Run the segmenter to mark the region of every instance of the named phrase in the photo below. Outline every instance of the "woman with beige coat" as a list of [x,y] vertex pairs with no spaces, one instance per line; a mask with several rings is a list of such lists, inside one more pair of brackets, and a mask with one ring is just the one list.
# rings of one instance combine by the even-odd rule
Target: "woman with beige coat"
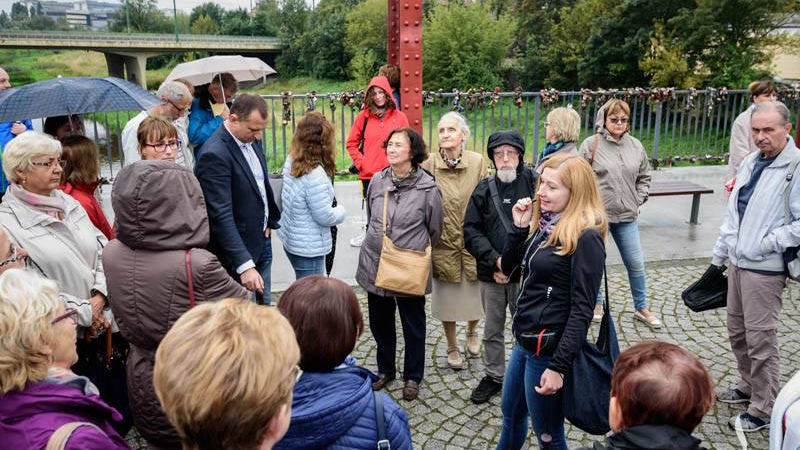
[[456,322],[467,321],[467,342],[465,348],[468,357],[477,357],[480,353],[480,343],[476,329],[479,320],[484,317],[475,261],[465,248],[463,230],[465,212],[469,200],[476,186],[488,173],[487,165],[480,154],[465,150],[470,128],[463,116],[456,112],[449,112],[442,116],[438,124],[439,152],[433,153],[421,167],[433,174],[442,193],[444,219],[442,237],[433,250],[433,286],[431,310],[433,316],[442,321],[447,343],[447,364],[456,371],[463,367],[463,360],[460,353],[456,336]]
[[[584,140],[578,152],[588,160],[595,174],[608,218],[610,233],[613,237],[627,271],[635,309],[633,317],[651,328],[660,328],[663,323],[648,309],[646,286],[644,257],[641,246],[637,220],[640,207],[648,200],[650,180],[648,156],[641,142],[629,134],[630,124],[630,106],[620,99],[612,98],[598,110],[595,122],[597,133]],[[599,294],[593,320],[600,321],[602,317],[602,307]]]

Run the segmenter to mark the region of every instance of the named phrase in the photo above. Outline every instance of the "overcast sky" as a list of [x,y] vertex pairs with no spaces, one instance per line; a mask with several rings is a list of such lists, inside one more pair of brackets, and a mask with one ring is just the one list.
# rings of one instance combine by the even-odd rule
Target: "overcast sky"
[[[214,2],[222,6],[226,9],[234,9],[240,7],[250,8],[250,0],[214,0]],[[176,5],[179,10],[183,10],[188,13],[197,5],[207,2],[208,0],[176,0]],[[0,0],[0,9],[10,12],[11,6],[16,0]],[[171,9],[173,5],[171,0],[158,0],[158,4],[159,8],[167,8]],[[104,0],[111,3],[116,0]],[[305,0],[310,5],[312,0]],[[253,4],[255,4],[257,0],[253,0]],[[68,1],[63,1],[66,3],[71,3]]]

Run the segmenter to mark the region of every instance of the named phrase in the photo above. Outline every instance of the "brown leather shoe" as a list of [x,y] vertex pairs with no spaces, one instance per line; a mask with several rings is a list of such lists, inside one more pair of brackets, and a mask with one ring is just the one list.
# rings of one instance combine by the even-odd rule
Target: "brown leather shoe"
[[408,401],[412,401],[417,399],[419,391],[419,383],[413,380],[405,380],[405,384],[403,390],[403,399]]
[[378,374],[378,380],[372,383],[372,390],[377,391],[381,390],[388,384],[396,378],[394,375]]

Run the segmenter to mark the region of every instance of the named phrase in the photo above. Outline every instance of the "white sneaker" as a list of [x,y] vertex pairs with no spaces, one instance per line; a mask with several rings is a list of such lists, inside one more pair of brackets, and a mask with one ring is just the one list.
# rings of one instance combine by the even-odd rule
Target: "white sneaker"
[[365,233],[361,233],[360,235],[350,240],[350,245],[354,247],[359,247],[361,246],[363,242],[365,237]]

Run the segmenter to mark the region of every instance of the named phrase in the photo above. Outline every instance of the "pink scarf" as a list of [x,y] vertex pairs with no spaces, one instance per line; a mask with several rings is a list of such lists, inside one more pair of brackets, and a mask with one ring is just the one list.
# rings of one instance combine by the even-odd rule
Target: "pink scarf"
[[24,203],[42,212],[59,220],[63,220],[65,203],[62,198],[53,193],[49,196],[45,196],[33,193],[26,190],[22,187],[16,184],[11,184],[7,190],[7,194]]

